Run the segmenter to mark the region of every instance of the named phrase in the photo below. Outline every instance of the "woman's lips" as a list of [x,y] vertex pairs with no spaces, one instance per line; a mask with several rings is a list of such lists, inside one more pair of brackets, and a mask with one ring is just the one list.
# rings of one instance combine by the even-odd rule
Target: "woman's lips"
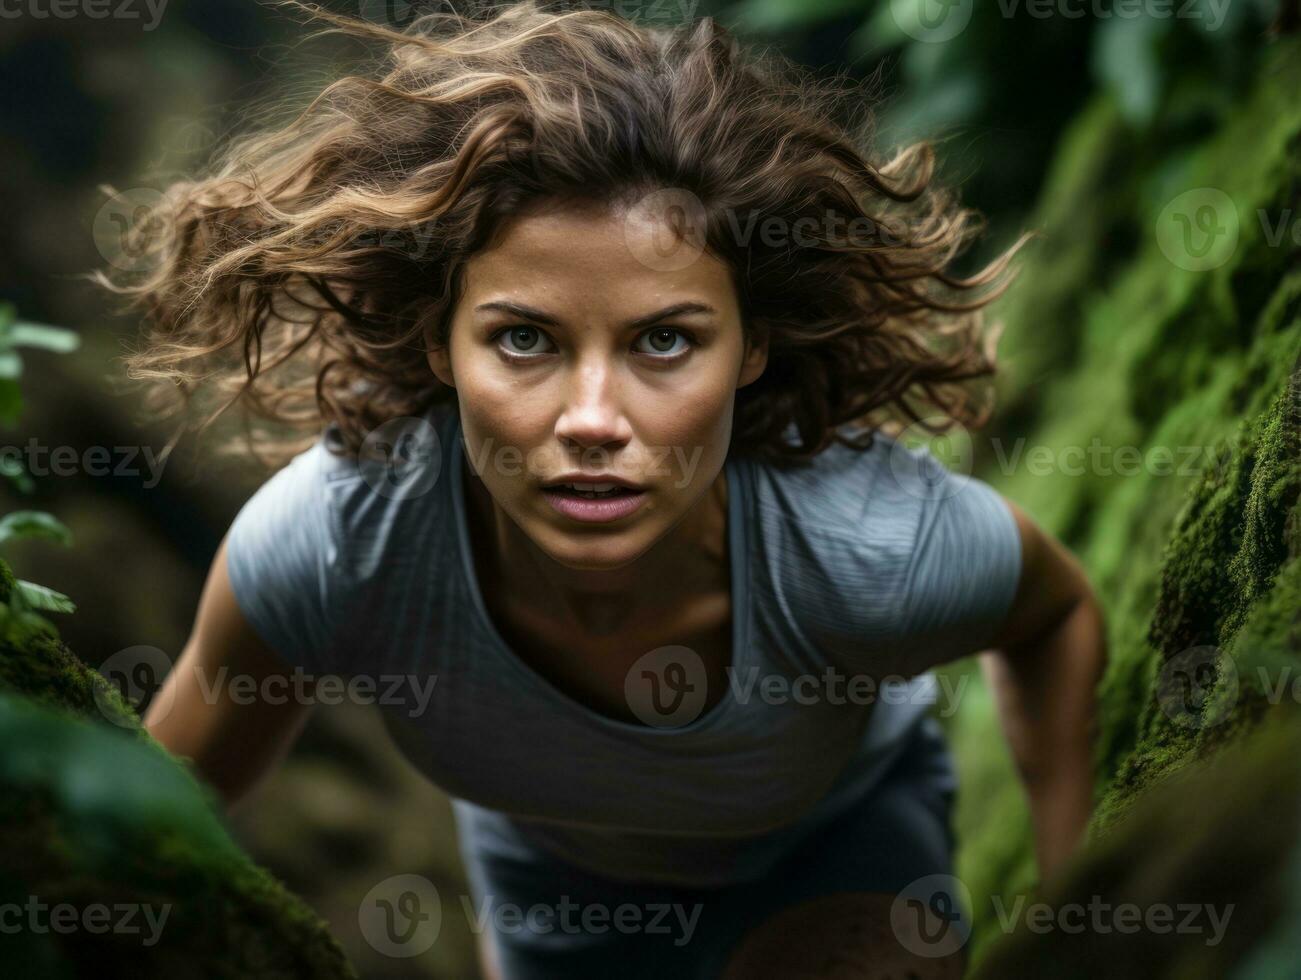
[[630,515],[643,505],[646,494],[644,490],[632,490],[624,488],[614,495],[594,498],[585,497],[561,487],[549,487],[542,490],[549,503],[561,514],[575,520],[590,523],[605,523],[615,521]]

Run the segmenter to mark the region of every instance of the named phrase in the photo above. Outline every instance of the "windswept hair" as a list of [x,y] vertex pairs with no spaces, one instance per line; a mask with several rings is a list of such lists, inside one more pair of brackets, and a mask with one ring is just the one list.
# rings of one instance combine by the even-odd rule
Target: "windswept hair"
[[[933,184],[934,148],[922,141],[878,160],[873,146],[872,93],[844,76],[822,79],[773,50],[750,51],[711,17],[680,26],[647,26],[599,10],[548,10],[534,0],[470,13],[428,12],[404,26],[385,26],[282,0],[334,26],[325,30],[384,45],[371,69],[330,83],[295,119],[229,140],[199,178],[171,184],[138,213],[124,244],[147,261],[133,277],[91,274],[144,316],[143,341],[124,358],[130,379],[151,382],[146,403],[167,418],[206,390],[219,400],[197,428],[203,430],[234,404],[243,405],[246,447],[258,454],[249,414],[277,424],[282,433],[261,446],[280,459],[301,449],[333,421],[353,454],[376,427],[456,399],[429,369],[426,350],[446,343],[465,263],[515,214],[536,202],[623,205],[667,189],[701,205],[704,247],[731,267],[747,337],[770,343],[763,377],[738,391],[731,448],[781,465],[810,459],[833,442],[870,448],[874,429],[917,422],[933,432],[984,425],[992,409],[973,398],[966,382],[995,374],[994,339],[982,331],[982,309],[1007,287],[1009,263],[1029,234],[973,276],[956,276],[953,263],[984,226],[982,217]],[[764,235],[772,223],[796,234]]]

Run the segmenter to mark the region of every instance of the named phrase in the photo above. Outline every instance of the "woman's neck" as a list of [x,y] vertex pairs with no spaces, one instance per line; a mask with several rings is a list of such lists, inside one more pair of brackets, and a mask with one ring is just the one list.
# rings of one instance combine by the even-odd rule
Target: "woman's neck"
[[502,511],[484,485],[463,463],[461,475],[476,564],[484,595],[509,596],[512,605],[548,611],[558,625],[569,625],[595,636],[616,632],[620,624],[667,612],[692,597],[730,588],[727,542],[728,488],[724,469],[683,519],[641,556],[619,569],[594,571],[570,568],[551,559]]

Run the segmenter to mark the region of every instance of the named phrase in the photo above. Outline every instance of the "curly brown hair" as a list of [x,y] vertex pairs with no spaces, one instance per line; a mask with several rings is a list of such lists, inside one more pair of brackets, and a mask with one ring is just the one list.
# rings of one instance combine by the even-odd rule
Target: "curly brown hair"
[[[909,420],[935,432],[984,425],[992,409],[978,406],[964,382],[993,375],[996,332],[983,336],[981,309],[1007,288],[1009,263],[1030,233],[973,276],[954,275],[953,264],[985,222],[933,182],[935,151],[925,140],[873,160],[875,82],[821,77],[771,50],[752,51],[710,17],[677,27],[641,24],[598,10],[551,11],[533,0],[476,14],[428,13],[398,28],[282,1],[334,26],[323,30],[381,43],[384,53],[364,72],[334,80],[294,118],[232,139],[198,178],[174,183],[138,213],[123,246],[148,258],[138,276],[92,275],[144,316],[143,342],[124,357],[129,378],[150,381],[148,408],[167,416],[191,407],[204,382],[224,400],[197,427],[202,431],[236,402],[244,408],[244,446],[258,455],[249,413],[291,430],[260,441],[273,457],[299,452],[332,420],[354,454],[370,431],[393,418],[418,416],[456,394],[432,375],[426,350],[445,343],[464,265],[516,212],[543,200],[615,204],[671,188],[702,207],[704,248],[731,265],[747,337],[770,344],[765,374],[737,392],[732,449],[780,464],[806,462],[833,442],[868,449],[874,431]],[[743,228],[809,229],[795,245],[789,235],[737,234]]]

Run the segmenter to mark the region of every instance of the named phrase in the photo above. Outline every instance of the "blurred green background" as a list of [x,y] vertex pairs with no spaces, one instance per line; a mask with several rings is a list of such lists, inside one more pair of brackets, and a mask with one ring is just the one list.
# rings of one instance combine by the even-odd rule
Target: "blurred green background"
[[[1295,661],[1297,588],[1295,395],[1298,340],[1297,240],[1288,221],[1298,210],[1297,5],[1266,0],[1124,4],[823,0],[605,4],[647,22],[714,14],[756,44],[773,45],[820,72],[878,78],[881,147],[924,135],[941,141],[942,179],[988,217],[988,233],[962,262],[973,269],[1030,227],[1046,233],[1030,250],[1020,282],[997,310],[1008,326],[995,424],[972,440],[969,466],[1021,504],[1082,556],[1111,613],[1113,653],[1100,764],[1103,826],[1157,778],[1235,738],[1263,711],[1259,697],[1234,706],[1225,724],[1180,729],[1150,701],[1161,666],[1201,643],[1224,648],[1243,677],[1249,663]],[[356,43],[329,36],[307,42],[300,20],[265,3],[168,1],[155,19],[143,5],[138,19],[38,16],[39,2],[0,22],[0,132],[7,152],[0,154],[0,295],[28,319],[76,328],[83,341],[75,355],[29,358],[24,386],[30,404],[4,443],[145,448],[157,454],[170,434],[143,417],[114,360],[137,324],[112,315],[106,296],[76,276],[103,264],[120,209],[110,193],[161,187],[198,164],[262,99],[307,98],[366,52]],[[234,832],[250,853],[325,917],[364,977],[470,977],[475,971],[469,926],[449,916],[434,951],[409,963],[376,953],[358,929],[358,903],[379,878],[416,871],[453,894],[464,890],[447,801],[395,755],[379,720],[365,707],[318,709],[294,754],[234,817]],[[152,645],[174,658],[184,644],[210,559],[232,516],[266,474],[183,443],[159,475],[141,452],[131,474],[39,476],[31,497],[8,491],[7,505],[55,512],[74,533],[73,548],[19,542],[5,554],[20,574],[72,596],[79,612],[58,622],[67,646],[93,665],[130,646]],[[1025,811],[985,693],[976,682],[950,727],[962,768],[960,875],[977,898],[1033,883]],[[1056,450],[1101,436],[1112,445],[1197,445],[1232,462],[1178,476],[1036,476],[1001,463],[994,440],[1021,437]],[[1227,195],[1240,226],[1235,249],[1211,267],[1169,254],[1158,224],[1181,195],[1210,187]],[[400,26],[429,5],[361,0],[325,6]],[[973,947],[979,956],[996,935],[979,913]]]

